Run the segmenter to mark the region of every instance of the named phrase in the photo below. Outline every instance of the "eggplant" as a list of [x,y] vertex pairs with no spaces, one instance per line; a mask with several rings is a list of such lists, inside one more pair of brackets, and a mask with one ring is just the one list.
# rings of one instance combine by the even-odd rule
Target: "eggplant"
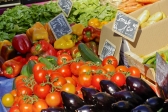
[[112,97],[113,96],[117,101],[125,100],[123,101],[128,101],[133,104],[135,105],[133,106],[137,106],[144,102],[144,100],[135,93],[130,91],[124,90],[121,91],[113,93]]
[[126,79],[126,83],[128,90],[133,91],[140,96],[146,101],[146,99],[151,98],[149,97],[158,96],[156,94],[148,84],[140,78],[132,77],[133,76],[128,76]]
[[152,97],[146,100],[145,104],[149,105],[151,109],[155,112],[156,112],[161,108],[162,108],[164,103],[164,99],[159,97],[158,97],[154,96],[156,97]]
[[93,95],[92,94],[93,100],[93,102],[96,108],[100,108],[98,109],[103,110],[109,111],[112,109],[108,107],[111,107],[111,104],[116,102],[114,97],[109,94],[105,92],[99,92],[97,93]]
[[[161,112],[168,112],[168,99],[167,100],[165,100],[164,104],[163,104],[163,106],[162,106],[162,111]],[[160,112],[160,111],[159,111]]]
[[81,90],[83,97],[84,100],[86,104],[93,104],[93,100],[92,95],[96,94],[96,93],[100,92],[100,91],[94,88],[84,87],[82,87]]
[[153,112],[151,108],[150,109],[149,105],[143,104],[141,105],[140,105],[131,110],[131,112]]
[[129,112],[133,109],[131,108],[134,108],[134,105],[128,101],[127,101],[121,100],[123,101],[119,101],[115,103],[112,103],[111,106],[112,109],[118,112]]
[[109,80],[101,80],[100,83],[101,90],[102,92],[106,92],[110,94],[111,95],[116,92],[123,90],[119,87],[113,82]]
[[56,108],[52,108],[42,109],[41,112],[65,112],[65,110],[63,108],[59,107],[54,107]]
[[75,110],[75,112],[96,112],[97,111],[94,105],[83,105],[83,106]]
[[63,91],[61,93],[64,109],[67,110],[69,112],[73,112],[78,108],[84,105],[85,105],[84,99],[83,101],[81,98],[74,94]]

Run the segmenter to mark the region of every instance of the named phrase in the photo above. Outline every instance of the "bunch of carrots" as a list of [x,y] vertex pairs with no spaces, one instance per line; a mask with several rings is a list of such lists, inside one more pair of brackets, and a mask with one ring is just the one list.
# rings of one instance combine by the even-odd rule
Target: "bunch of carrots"
[[119,10],[125,12],[126,13],[130,13],[140,8],[141,8],[146,5],[151,4],[160,0],[123,0],[119,6],[118,7]]

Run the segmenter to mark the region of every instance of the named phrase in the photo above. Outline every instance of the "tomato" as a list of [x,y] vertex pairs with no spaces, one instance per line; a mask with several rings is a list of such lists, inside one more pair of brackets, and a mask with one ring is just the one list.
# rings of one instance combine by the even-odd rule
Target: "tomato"
[[45,68],[45,64],[39,62],[37,63],[33,66],[33,74],[37,72],[37,71],[42,69]]
[[80,76],[80,74],[87,73],[92,71],[91,67],[87,64],[83,64],[85,65],[80,66],[78,70],[78,76]]
[[116,67],[118,66],[118,60],[113,56],[108,56],[104,58],[102,62],[102,64],[103,66],[109,64],[115,65],[113,66]]
[[78,78],[79,83],[81,86],[88,87],[91,85],[92,75],[91,73],[84,73],[80,74],[80,76]]
[[128,71],[132,77],[133,76],[139,78],[141,77],[140,71],[137,67],[133,66],[132,66],[128,68]]
[[32,95],[33,92],[32,91],[29,87],[23,86],[24,87],[19,87],[21,88],[17,89],[17,94],[18,96],[25,95]]
[[34,60],[32,61],[38,62],[38,56],[33,55],[29,57],[28,60],[29,61],[30,60]]
[[101,74],[100,75],[98,74],[94,74],[92,78],[91,85],[92,83],[92,86],[99,90],[100,90],[100,81],[102,80],[106,80],[107,79],[105,75]]
[[68,53],[64,53],[62,54],[57,57],[57,61],[58,65],[60,65],[67,61],[73,60],[72,59],[71,55],[67,54]]
[[12,106],[14,102],[14,98],[12,94],[10,93],[5,93],[7,94],[3,95],[2,100],[2,104],[6,107],[11,107]]
[[51,88],[50,85],[46,84],[47,85],[35,84],[33,88],[33,91],[35,95],[42,99],[45,99],[46,95],[49,93]]
[[69,83],[70,83],[76,86],[77,84],[75,80],[71,77],[65,77],[66,82]]
[[115,72],[115,68],[114,65],[110,64],[106,64],[108,65],[104,65],[103,68],[108,72]]
[[99,66],[95,65],[91,65],[90,68],[91,66],[92,73],[95,73]]
[[57,72],[61,73],[63,77],[71,77],[72,75],[69,65],[63,65],[61,68],[57,69]]
[[17,90],[15,89],[10,92],[13,96],[15,98],[17,95]]
[[48,107],[47,102],[46,104],[45,100],[41,99],[38,99],[37,101],[33,103],[33,112],[41,112],[42,109],[47,109]]
[[19,107],[20,112],[33,112],[33,108],[32,104],[24,103],[22,103]]
[[76,90],[75,85],[74,85],[70,83],[67,83],[63,85],[61,89],[61,91],[65,91],[66,92],[75,94]]
[[12,106],[9,110],[8,112],[20,112],[19,107],[20,106]]
[[53,85],[57,87],[57,86],[61,86],[65,84],[66,83],[67,83],[66,79],[62,76],[58,76],[54,78],[51,78],[51,80],[53,83]]
[[70,68],[73,75],[78,76],[78,69],[81,68],[79,67],[85,63],[82,61],[78,61],[80,62],[73,62],[70,64]]
[[34,73],[33,73],[35,81],[38,83],[42,83],[47,81],[46,77],[47,73],[47,71],[42,69],[40,70],[39,70]]
[[124,85],[126,82],[126,77],[123,73],[119,72],[117,72],[114,74],[113,75],[110,80],[116,84],[120,87]]
[[125,73],[129,70],[128,69],[126,66],[122,65],[121,65],[117,67],[116,68],[116,72],[120,72]]
[[45,99],[46,102],[49,107],[57,107],[61,105],[62,104],[62,100],[60,92],[54,92],[47,94],[47,95]]
[[23,86],[25,86],[25,81],[24,83],[23,79],[27,79],[27,77],[23,75],[20,75],[15,78],[15,83],[16,89],[18,89]]

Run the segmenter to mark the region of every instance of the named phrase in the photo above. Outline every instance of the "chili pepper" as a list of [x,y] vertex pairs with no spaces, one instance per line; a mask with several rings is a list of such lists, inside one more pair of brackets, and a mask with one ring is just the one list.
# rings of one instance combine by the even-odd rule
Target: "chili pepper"
[[3,76],[2,64],[6,61],[0,56],[0,76]]
[[57,52],[57,57],[63,54],[63,53],[67,53],[67,54],[71,55],[71,53],[69,49],[62,49],[58,51]]
[[69,49],[73,47],[74,45],[75,47],[75,43],[72,39],[73,35],[68,34],[66,35],[65,35],[58,39],[54,42],[54,48],[57,49]]
[[72,57],[74,58],[79,57],[81,56],[80,51],[78,49],[78,45],[76,45],[70,49]]
[[96,42],[92,41],[85,43],[95,54],[98,54],[98,46]]
[[45,40],[41,40],[39,41],[32,46],[31,49],[31,53],[34,55],[42,56],[45,57],[49,55],[56,56],[57,54],[57,50],[55,49],[54,48],[52,45]]
[[3,74],[6,78],[13,78],[19,75],[20,72],[22,68],[23,64],[15,60],[11,59],[6,61],[5,61],[2,66]]
[[15,57],[17,55],[17,51],[14,49],[12,45],[3,45],[1,49],[1,53],[0,53],[2,57],[3,57],[5,61]]
[[82,34],[84,27],[85,29],[84,25],[83,25],[79,23],[80,24],[76,24],[71,27],[72,29],[72,34],[75,36],[73,36],[75,39],[74,38],[75,42],[77,42],[81,41],[83,37]]
[[48,33],[46,29],[44,27],[40,22],[36,22],[33,26],[26,31],[26,34],[31,41],[33,43],[34,43],[40,40],[45,40],[49,42]]
[[15,35],[12,40],[12,45],[14,48],[15,49],[19,52],[19,53],[24,54],[30,51],[31,45],[31,43],[26,34],[17,34],[19,35]]
[[100,34],[101,30],[99,29],[97,29],[91,26],[89,26],[83,29],[83,40],[84,42],[88,42],[95,39],[96,38],[100,38]]

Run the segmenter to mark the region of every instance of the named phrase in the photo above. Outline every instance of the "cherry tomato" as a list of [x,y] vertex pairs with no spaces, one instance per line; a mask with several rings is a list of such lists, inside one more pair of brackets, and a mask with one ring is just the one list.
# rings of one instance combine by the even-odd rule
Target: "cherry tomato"
[[78,61],[80,62],[73,62],[70,64],[70,68],[73,75],[78,76],[78,69],[81,68],[79,67],[85,63],[82,61]]
[[137,67],[133,66],[132,66],[128,68],[128,71],[132,77],[133,76],[139,78],[141,77],[140,71]]
[[69,65],[64,65],[60,68],[56,70],[60,73],[61,73],[63,77],[71,77],[72,75]]
[[25,81],[24,83],[23,79],[27,79],[27,77],[23,75],[20,75],[15,78],[15,83],[16,89],[18,89],[23,86],[25,86]]
[[67,83],[63,85],[61,89],[61,91],[65,91],[66,92],[75,94],[76,90],[75,85],[74,85],[70,83]]
[[113,75],[110,80],[116,84],[120,87],[124,85],[126,82],[126,77],[123,73],[119,72],[117,72],[114,74]]
[[98,74],[94,74],[92,78],[91,85],[92,83],[92,86],[99,90],[100,90],[100,81],[102,80],[106,80],[107,79],[105,75],[101,74],[100,75]]
[[17,95],[17,90],[15,89],[10,92],[13,96],[15,98]]
[[116,72],[126,73],[128,70],[128,68],[126,66],[122,65],[116,67]]
[[113,56],[108,56],[104,58],[102,62],[102,64],[103,66],[109,64],[115,65],[113,66],[116,67],[118,66],[118,60]]
[[19,87],[21,88],[17,89],[17,94],[18,96],[25,95],[32,95],[33,92],[32,91],[29,87],[23,86],[24,87]]
[[106,64],[108,65],[104,65],[103,68],[108,72],[115,72],[115,68],[114,65],[110,64]]
[[47,102],[46,104],[45,100],[41,99],[37,99],[39,100],[35,102],[34,103],[32,107],[33,107],[33,112],[41,112],[42,109],[47,109],[48,107]]
[[45,99],[46,102],[49,107],[57,107],[61,105],[62,104],[62,100],[60,92],[54,92],[47,94],[47,95]]
[[47,85],[35,84],[33,88],[33,91],[35,95],[42,99],[45,99],[46,95],[50,92],[51,87],[50,86],[46,84]]
[[65,84],[66,83],[67,83],[66,79],[62,76],[58,76],[54,78],[51,78],[51,80],[53,83],[53,85],[57,87],[57,86],[61,86]]
[[77,82],[71,77],[65,77],[66,82],[69,83],[70,83],[76,86],[77,84]]
[[19,107],[20,106],[12,106],[9,110],[9,112],[20,112]]
[[33,74],[37,72],[37,71],[42,69],[45,68],[45,64],[39,62],[37,63],[33,66]]
[[38,56],[33,55],[29,57],[28,60],[28,61],[31,60],[35,60],[33,61],[38,62]]
[[34,73],[32,74],[34,74],[34,78],[35,80],[38,84],[41,83],[46,82],[48,80],[46,79],[47,71],[42,69],[40,70],[39,70]]
[[84,73],[80,74],[80,76],[78,78],[79,83],[81,86],[88,87],[91,85],[92,75],[91,73]]
[[11,107],[12,106],[14,102],[14,98],[12,94],[10,93],[5,93],[7,94],[3,95],[2,100],[2,104],[6,107]]
[[71,55],[67,54],[68,53],[64,53],[62,54],[57,57],[57,61],[58,65],[60,65],[67,61],[73,60],[72,59]]
[[78,70],[78,76],[80,76],[80,74],[87,73],[92,71],[91,67],[87,64],[83,64],[85,65],[80,66]]
[[20,112],[32,112],[33,111],[33,107],[32,104],[26,103],[22,103],[19,107]]

